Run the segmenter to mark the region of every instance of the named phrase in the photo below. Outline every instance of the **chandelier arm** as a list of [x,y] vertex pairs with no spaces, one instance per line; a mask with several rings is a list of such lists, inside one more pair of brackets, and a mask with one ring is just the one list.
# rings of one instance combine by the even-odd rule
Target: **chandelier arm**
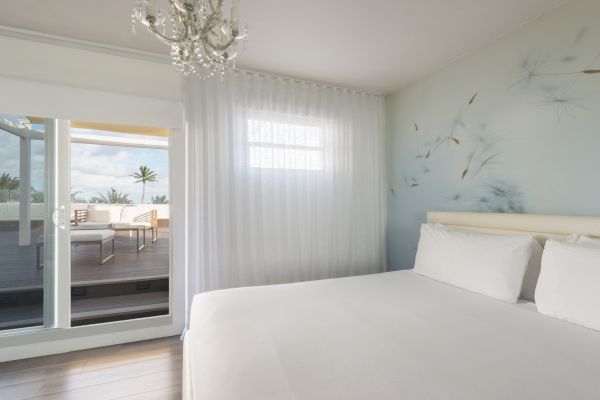
[[155,24],[150,24],[149,27],[150,31],[159,39],[165,43],[169,45],[177,44],[181,44],[185,39],[185,37],[183,36],[176,38],[171,38],[163,34],[157,29]]
[[[186,31],[177,37],[170,37],[163,34],[158,30],[155,23],[149,25],[150,30],[161,40],[167,44],[172,45],[179,45],[185,42],[187,38]],[[189,13],[183,11],[178,8],[174,0],[168,0],[173,7],[173,9],[182,24],[187,26],[186,21]],[[189,39],[194,40],[198,39],[200,35],[189,36]]]
[[211,13],[207,18],[204,25],[201,30],[199,35],[202,39],[204,43],[207,37],[208,39],[209,33],[215,34],[217,34],[213,31],[216,25],[215,23],[214,25],[215,19],[215,13]]
[[217,45],[213,44],[207,37],[206,43],[212,51],[220,52],[224,51],[230,47],[236,40],[236,38],[232,38],[225,44],[221,45]]
[[209,60],[210,60],[215,64],[223,64],[223,62],[218,58],[218,54],[213,50],[208,47],[205,41],[202,41],[202,44],[205,51],[205,53]]
[[216,7],[213,3],[213,0],[208,0],[211,8],[211,13],[215,13],[218,10],[222,9],[222,6],[223,0],[217,0],[217,4]]
[[213,0],[208,0],[211,8],[211,13],[207,16],[206,25],[207,26],[211,25],[208,23],[211,22],[216,19],[217,15],[222,8],[223,0],[217,0],[217,3],[216,8],[213,4]]
[[223,0],[217,0],[216,9],[213,4],[213,0],[209,0],[209,2],[212,10],[211,14],[207,18],[205,25],[202,30],[200,36],[203,37],[203,41],[204,45],[209,47],[213,51],[220,52],[225,50],[231,46],[235,41],[236,37],[229,40],[226,44],[222,45],[215,45],[210,39],[209,33],[216,35],[214,29],[216,26],[215,22],[216,22],[218,11],[222,8]]
[[169,5],[173,7],[175,9],[181,13],[185,13],[186,11],[184,7],[183,9],[180,5],[180,3],[175,0],[169,0]]

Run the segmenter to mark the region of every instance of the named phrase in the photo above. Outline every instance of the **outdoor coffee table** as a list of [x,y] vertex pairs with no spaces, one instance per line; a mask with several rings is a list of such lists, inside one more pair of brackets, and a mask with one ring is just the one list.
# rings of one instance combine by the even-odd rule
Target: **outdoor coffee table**
[[[114,234],[114,230],[110,229],[87,229],[83,230],[72,230],[70,236],[70,245],[99,245],[99,264],[102,265],[104,264],[115,256]],[[42,269],[44,265],[42,258],[42,251],[44,244],[43,240],[41,238],[36,245],[36,265],[37,269]],[[108,256],[104,257],[104,246],[107,242],[111,242],[112,246],[111,252]]]
[[[99,263],[101,265],[115,257],[114,230],[108,229],[104,229],[100,230],[75,230],[71,231],[71,245],[99,245],[100,252]],[[112,251],[108,256],[104,257],[103,250],[104,244],[110,241],[112,244]]]
[[[138,252],[145,248],[146,244],[145,237],[146,239],[145,227],[140,225],[131,225],[111,224],[110,229],[114,231],[130,231],[128,232],[135,231],[136,233],[136,247]],[[143,230],[142,240],[142,244],[140,246],[140,230]]]

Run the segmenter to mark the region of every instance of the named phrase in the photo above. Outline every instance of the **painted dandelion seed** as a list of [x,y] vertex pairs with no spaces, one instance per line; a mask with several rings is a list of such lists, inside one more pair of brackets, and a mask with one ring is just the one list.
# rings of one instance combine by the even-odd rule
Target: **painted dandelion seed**
[[[473,149],[469,154],[466,161],[466,166],[461,175],[461,180],[464,180],[468,176],[472,179],[476,177],[484,170],[490,167],[501,153],[497,150],[497,146],[501,138],[501,134],[487,133],[486,131],[486,127],[482,125],[481,131],[474,135],[474,139],[476,143]],[[475,172],[473,170],[475,166]]]
[[472,105],[474,102],[478,95],[478,93],[475,93],[470,99],[468,103],[470,105]]
[[518,186],[502,181],[495,181],[485,185],[485,194],[478,199],[479,206],[482,211],[487,211],[503,213],[522,213],[526,211],[523,202],[523,194]]
[[419,186],[417,179],[414,177],[405,177],[404,181],[409,188],[414,188]]
[[561,62],[566,63],[571,63],[576,61],[577,59],[577,57],[573,56],[565,56],[560,59]]
[[531,82],[539,75],[538,73],[539,69],[544,62],[538,56],[533,62],[529,60],[525,60],[521,63],[520,67],[521,71],[521,77],[510,87],[513,88],[519,86],[523,86],[528,87]]
[[538,103],[539,106],[551,106],[555,108],[557,120],[560,122],[565,115],[574,116],[575,111],[580,110],[587,109],[584,105],[578,102],[573,98],[567,95],[567,93],[558,94],[548,90],[543,94],[543,100]]
[[477,146],[474,151],[469,154],[466,167],[463,171],[461,176],[461,180],[464,180],[467,175],[468,175],[470,166],[478,151],[480,146],[481,146],[481,141]]
[[482,170],[493,163],[494,159],[496,159],[500,154],[501,153],[496,153],[484,159],[480,164],[477,171],[473,176],[477,176]]
[[[534,79],[544,79],[544,81],[552,80],[561,84],[562,89],[554,88],[548,88],[547,85],[542,85],[542,99],[537,105],[544,106],[554,107],[556,112],[557,120],[560,122],[565,115],[572,115],[579,109],[586,109],[586,107],[578,102],[570,93],[576,86],[579,80],[587,76],[600,76],[600,69],[596,67],[600,54],[596,54],[586,67],[577,70],[539,71],[541,63],[539,58],[532,63],[528,60],[523,61],[521,68],[524,75],[515,85],[526,83],[527,85]],[[576,57],[571,55],[567,55],[560,59],[561,62],[572,62],[576,61]],[[583,28],[576,37],[575,42],[581,40],[586,33],[587,29]]]

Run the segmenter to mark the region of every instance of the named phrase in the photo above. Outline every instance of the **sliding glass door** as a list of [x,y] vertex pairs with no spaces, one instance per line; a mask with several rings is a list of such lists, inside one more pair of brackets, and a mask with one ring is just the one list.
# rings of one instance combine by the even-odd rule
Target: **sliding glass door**
[[49,119],[32,118],[25,116],[0,114],[0,331],[4,330],[40,326],[54,326],[56,322],[55,286],[55,253],[57,246],[56,238],[57,228],[53,222],[53,218],[57,223],[60,216],[56,209],[55,171],[57,166],[56,159],[56,121]]
[[169,314],[170,224],[169,187],[168,130],[159,128],[78,121],[71,121],[70,139],[71,213],[70,233],[71,241],[71,326],[77,326],[142,318]]
[[170,234],[168,130],[158,128],[48,119],[22,115],[0,115],[0,333],[16,330],[41,328],[65,328],[169,314]]

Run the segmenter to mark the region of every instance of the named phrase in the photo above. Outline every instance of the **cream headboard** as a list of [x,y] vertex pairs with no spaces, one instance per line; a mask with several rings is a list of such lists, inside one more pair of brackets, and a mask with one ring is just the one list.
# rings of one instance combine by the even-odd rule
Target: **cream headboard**
[[594,237],[600,237],[600,217],[568,216],[524,214],[482,213],[450,212],[428,212],[427,221],[431,223],[439,223],[458,228],[486,233],[516,235],[521,234],[534,235],[543,244],[547,238],[564,238],[574,233]]

